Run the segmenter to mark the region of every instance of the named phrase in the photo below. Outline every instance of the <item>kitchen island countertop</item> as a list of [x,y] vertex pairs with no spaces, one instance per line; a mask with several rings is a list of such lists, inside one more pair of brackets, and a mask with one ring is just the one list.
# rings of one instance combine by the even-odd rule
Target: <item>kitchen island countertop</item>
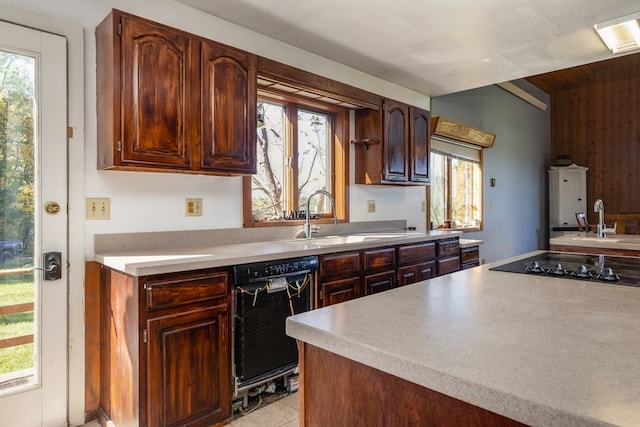
[[640,288],[494,271],[488,269],[507,260],[470,269],[290,317],[287,322],[287,334],[306,343],[474,405],[529,425],[554,426],[640,425],[640,338]]
[[631,250],[635,250],[640,251],[640,235],[624,234],[615,234],[602,238],[598,238],[595,233],[589,232],[579,232],[575,233],[569,233],[559,236],[551,238],[549,242],[553,250],[555,246],[581,247],[588,250],[593,249]]

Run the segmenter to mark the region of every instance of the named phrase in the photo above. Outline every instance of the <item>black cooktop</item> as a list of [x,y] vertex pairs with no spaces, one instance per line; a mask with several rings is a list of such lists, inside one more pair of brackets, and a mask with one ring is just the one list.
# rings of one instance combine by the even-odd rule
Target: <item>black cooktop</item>
[[640,258],[614,256],[606,255],[593,255],[556,252],[544,252],[533,256],[490,268],[490,270],[508,272],[564,278],[576,280],[583,280],[601,282],[622,285],[640,287]]

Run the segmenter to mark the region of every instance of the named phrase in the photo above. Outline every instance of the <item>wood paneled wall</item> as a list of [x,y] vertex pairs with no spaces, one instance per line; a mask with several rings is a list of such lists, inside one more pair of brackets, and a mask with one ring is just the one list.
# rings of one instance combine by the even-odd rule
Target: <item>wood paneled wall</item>
[[[551,94],[551,160],[554,165],[558,155],[569,155],[574,163],[589,168],[587,175],[588,212],[590,224],[598,221],[592,207],[596,199],[601,198],[605,204],[605,212],[610,213],[640,212],[640,53],[543,75],[554,80],[555,88],[549,79],[545,90]],[[535,83],[543,82],[543,76],[537,76],[529,80]]]

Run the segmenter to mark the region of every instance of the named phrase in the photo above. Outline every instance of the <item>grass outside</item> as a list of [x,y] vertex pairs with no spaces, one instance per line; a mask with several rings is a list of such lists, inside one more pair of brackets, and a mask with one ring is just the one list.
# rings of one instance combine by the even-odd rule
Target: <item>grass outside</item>
[[[34,298],[35,294],[32,274],[17,276],[10,276],[0,277],[0,307],[23,303],[34,302]],[[0,349],[0,375],[23,369],[29,368],[33,366],[34,354],[34,343]],[[28,312],[26,313],[18,313],[0,316],[0,340],[34,333],[34,312]]]

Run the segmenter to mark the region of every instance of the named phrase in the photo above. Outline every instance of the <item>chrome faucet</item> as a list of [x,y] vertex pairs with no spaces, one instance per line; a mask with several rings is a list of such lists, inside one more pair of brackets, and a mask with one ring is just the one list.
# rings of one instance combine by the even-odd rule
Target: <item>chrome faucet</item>
[[308,197],[306,204],[306,212],[305,210],[306,219],[304,227],[305,238],[310,238],[313,231],[317,231],[320,227],[316,229],[312,228],[310,220],[310,201],[314,196],[323,194],[330,199],[331,203],[334,221],[335,225],[338,226],[338,222],[337,217],[334,197],[328,191],[322,190],[317,190]]
[[602,200],[601,199],[597,199],[594,205],[594,212],[598,212],[599,216],[599,221],[597,225],[597,237],[605,237],[604,230],[606,226],[604,222],[604,204]]

